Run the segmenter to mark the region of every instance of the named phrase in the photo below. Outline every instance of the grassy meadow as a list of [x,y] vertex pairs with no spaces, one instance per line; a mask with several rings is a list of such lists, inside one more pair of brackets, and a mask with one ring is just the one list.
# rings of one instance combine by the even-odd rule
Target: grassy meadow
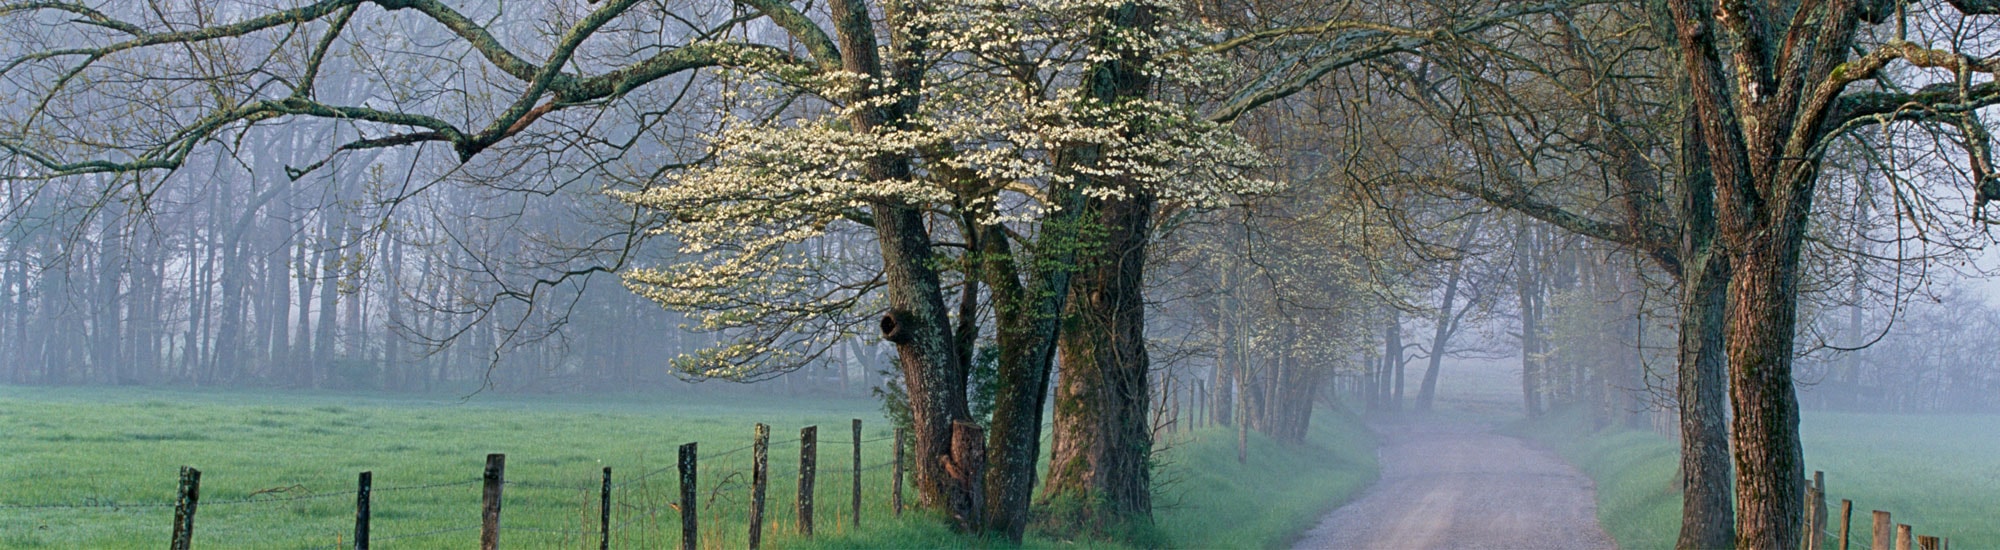
[[[1837,532],[1839,500],[1848,499],[1855,503],[1850,545],[1856,548],[1870,547],[1870,510],[1889,510],[1895,523],[1911,523],[1916,533],[1950,537],[1957,548],[2000,548],[2000,497],[2000,422],[2000,415],[1894,415],[1804,411],[1801,430],[1808,470],[1826,471],[1831,531]],[[1523,427],[1524,432],[1552,446],[1597,482],[1600,522],[1624,549],[1672,548],[1679,529],[1680,496],[1673,485],[1678,459],[1677,443],[1650,431],[1592,432],[1582,415],[1561,414]]]
[[[790,398],[727,392],[623,397],[417,396],[389,397],[268,391],[0,387],[0,540],[0,548],[156,548],[168,538],[178,465],[191,465],[204,471],[195,545],[202,548],[331,548],[351,537],[356,473],[374,471],[372,540],[377,548],[463,548],[478,540],[481,471],[486,453],[507,453],[502,540],[508,547],[595,548],[601,467],[614,468],[613,547],[669,548],[679,537],[675,448],[692,440],[701,448],[699,509],[704,548],[745,547],[752,424],[772,424],[766,546],[788,548],[993,546],[953,535],[938,520],[913,513],[892,520],[889,499],[892,431],[872,399]],[[1176,434],[1162,442],[1156,528],[1133,536],[1142,546],[1256,548],[1282,544],[1332,506],[1358,493],[1375,476],[1372,439],[1354,418],[1322,410],[1308,446],[1284,447],[1252,434],[1250,464],[1236,464],[1234,433],[1219,428]],[[793,535],[799,427],[820,425],[815,539]],[[863,418],[863,527],[852,527],[850,424]],[[1027,547],[1108,547],[1034,536]]]

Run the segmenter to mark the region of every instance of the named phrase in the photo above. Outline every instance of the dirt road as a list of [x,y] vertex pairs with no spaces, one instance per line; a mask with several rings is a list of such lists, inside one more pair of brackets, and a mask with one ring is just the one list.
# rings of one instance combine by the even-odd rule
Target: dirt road
[[1359,499],[1327,515],[1294,546],[1299,549],[1381,550],[1457,549],[1472,550],[1551,550],[1616,549],[1615,544],[1595,521],[1594,488],[1589,479],[1549,451],[1533,447],[1521,440],[1491,433],[1490,428],[1470,422],[1425,421],[1379,427],[1384,439],[1380,455],[1382,478]]

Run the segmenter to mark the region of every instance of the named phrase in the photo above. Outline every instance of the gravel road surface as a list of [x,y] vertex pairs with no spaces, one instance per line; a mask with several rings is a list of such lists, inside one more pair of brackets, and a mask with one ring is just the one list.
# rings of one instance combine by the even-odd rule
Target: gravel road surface
[[1379,452],[1383,477],[1359,499],[1327,515],[1294,546],[1299,549],[1384,550],[1454,549],[1475,550],[1575,550],[1616,549],[1616,545],[1596,522],[1593,482],[1554,454],[1518,439],[1492,433],[1489,427],[1466,421],[1435,420],[1379,426],[1385,444]]

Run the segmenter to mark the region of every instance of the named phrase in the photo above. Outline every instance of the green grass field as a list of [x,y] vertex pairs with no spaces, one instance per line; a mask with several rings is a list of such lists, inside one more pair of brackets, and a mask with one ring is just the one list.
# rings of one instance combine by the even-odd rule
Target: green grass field
[[[1905,415],[1805,412],[1801,428],[1808,469],[1826,471],[1831,530],[1837,530],[1839,500],[1855,501],[1851,547],[1868,548],[1870,510],[1890,511],[1896,523],[1910,523],[1916,532],[1951,538],[1957,548],[2000,548],[2000,497],[2000,436],[2000,415]],[[1588,423],[1580,415],[1564,414],[1523,427],[1524,432],[1552,446],[1597,482],[1600,521],[1624,549],[1672,548],[1679,526],[1680,496],[1671,485],[1677,468],[1678,444],[1652,432],[1628,431],[1589,434]]]
[[[935,519],[912,514],[892,521],[889,506],[891,433],[873,401],[864,399],[790,398],[724,393],[593,398],[491,396],[373,397],[319,393],[0,387],[0,548],[156,548],[168,539],[178,465],[202,469],[202,504],[196,522],[198,548],[332,548],[351,535],[356,473],[374,471],[372,539],[379,548],[463,548],[478,539],[480,474],[487,452],[508,454],[502,540],[514,548],[595,548],[601,467],[614,468],[614,547],[666,548],[680,536],[674,461],[677,445],[694,440],[701,447],[700,504],[704,548],[744,547],[752,423],[772,424],[767,545],[786,548],[990,546],[953,535]],[[1288,449],[1253,435],[1251,464],[1236,465],[1233,432],[1209,430],[1174,436],[1162,457],[1157,528],[1135,539],[1145,544],[1178,547],[1268,547],[1309,526],[1318,513],[1352,496],[1374,476],[1371,439],[1352,418],[1323,412],[1310,445]],[[820,425],[817,537],[809,542],[793,535],[799,427]],[[864,419],[863,528],[851,526],[851,418]],[[1102,547],[1034,536],[1028,547]],[[78,507],[23,508],[18,505],[82,505]]]

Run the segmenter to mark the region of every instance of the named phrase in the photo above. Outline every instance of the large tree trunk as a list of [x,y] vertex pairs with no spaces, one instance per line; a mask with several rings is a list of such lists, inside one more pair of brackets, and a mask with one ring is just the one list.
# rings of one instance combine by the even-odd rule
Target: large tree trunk
[[931,267],[931,245],[919,212],[907,206],[878,205],[875,210],[889,296],[889,311],[881,323],[884,338],[897,346],[898,362],[905,379],[913,421],[916,484],[921,504],[945,510],[965,530],[981,523],[971,498],[971,487],[964,485],[975,473],[963,472],[957,479],[947,473],[944,465],[951,454],[951,423],[970,418],[963,382],[936,273]]
[[1140,190],[1129,190],[1126,198],[1092,199],[1089,209],[1107,231],[1104,254],[1079,273],[1070,289],[1070,303],[1060,341],[1063,372],[1056,391],[1050,475],[1045,491],[1045,499],[1071,509],[1057,511],[1075,516],[1057,520],[1086,528],[1100,529],[1130,521],[1151,522],[1150,457],[1152,442],[1147,419],[1150,390],[1147,383],[1149,367],[1144,335],[1143,277],[1153,199]]
[[1696,550],[1729,547],[1735,540],[1732,482],[1725,408],[1727,377],[1724,334],[1730,270],[1727,259],[1715,247],[1715,184],[1698,130],[1691,122],[1683,126],[1684,143],[1679,167],[1682,183],[1681,240],[1678,251],[1680,296],[1677,391],[1681,438],[1682,525],[1676,547],[1682,550]]
[[1686,550],[1728,547],[1734,539],[1733,507],[1729,491],[1731,482],[1724,402],[1727,385],[1723,326],[1727,304],[1728,273],[1724,259],[1706,252],[1688,258],[1680,305],[1678,398],[1681,432],[1681,473],[1683,496],[1682,524],[1677,547]]
[[1035,276],[1024,286],[1004,229],[991,225],[979,241],[988,259],[982,270],[992,289],[996,321],[995,336],[1000,352],[996,393],[988,449],[986,488],[987,529],[1019,542],[1030,519],[1029,510],[1036,481],[1041,431],[1057,334],[1071,275],[1061,268]]
[[[1066,289],[1053,286],[1048,290],[1067,294],[1059,342],[1063,371],[1055,393],[1051,467],[1043,498],[1071,509],[1055,512],[1071,516],[1054,522],[1095,531],[1122,522],[1151,523],[1151,432],[1148,418],[1150,365],[1144,334],[1143,284],[1155,197],[1124,177],[1092,183],[1121,190],[1122,196],[1082,200],[1079,190],[1065,190],[1074,197],[1064,209],[1073,209],[1106,231],[1099,255],[1077,273]],[[1122,43],[1131,39],[1107,30],[1089,45],[1109,58],[1092,66],[1083,79],[1092,99],[1114,106],[1149,96],[1154,81],[1145,68],[1150,62],[1143,50]],[[1158,22],[1152,7],[1132,2],[1111,6],[1102,13],[1107,29],[1151,35]],[[1062,162],[1103,170],[1104,152],[1088,147],[1066,152]]]
[[[948,464],[982,464],[985,457],[955,456],[952,443],[952,424],[969,419],[964,380],[938,275],[933,266],[932,242],[920,210],[896,200],[879,200],[871,204],[877,240],[881,250],[889,310],[880,323],[884,338],[896,345],[913,419],[913,439],[916,486],[921,505],[944,511],[961,530],[974,530],[984,522],[979,509],[985,504],[974,498],[974,484],[983,482],[983,472],[952,471]],[[900,52],[892,71],[885,71],[866,3],[860,0],[839,0],[829,4],[845,71],[888,78],[904,87],[918,84],[906,55],[918,53],[921,36],[913,43],[899,30],[891,37]],[[905,99],[879,109],[857,109],[850,120],[854,132],[866,133],[903,124],[918,89],[903,89]],[[908,156],[882,156],[869,162],[867,177],[882,181],[907,179],[911,174]],[[893,9],[885,15],[893,21],[907,21],[908,14]]]
[[1751,243],[1745,254],[1732,259],[1733,276],[1728,287],[1729,300],[1727,345],[1731,385],[1731,402],[1735,415],[1731,428],[1739,480],[1735,490],[1739,505],[1737,546],[1741,548],[1789,548],[1801,541],[1803,456],[1798,434],[1799,415],[1792,375],[1799,247],[1803,227],[1781,225],[1773,238]]

